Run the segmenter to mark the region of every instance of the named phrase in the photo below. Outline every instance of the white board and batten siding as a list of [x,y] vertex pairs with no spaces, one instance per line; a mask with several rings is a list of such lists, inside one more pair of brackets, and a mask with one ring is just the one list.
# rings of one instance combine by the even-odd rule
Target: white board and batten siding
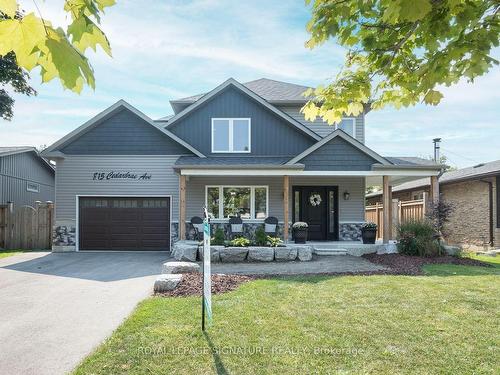
[[[179,179],[172,167],[179,156],[143,156],[139,155],[101,156],[77,156],[73,155],[57,162],[56,185],[56,221],[74,221],[77,215],[76,196],[167,196],[171,196],[172,221],[178,221],[178,201]],[[101,172],[108,173],[112,171],[136,173],[140,175],[147,173],[151,175],[151,180],[116,179],[112,180],[93,180],[93,174]]]
[[[276,106],[281,110],[296,120],[307,126],[310,129],[322,137],[328,136],[331,132],[335,130],[335,126],[330,126],[319,117],[313,122],[304,120],[304,114],[300,112],[301,106]],[[365,139],[365,132],[364,115],[362,114],[357,116],[355,120],[356,135],[355,138],[360,142],[364,143]]]

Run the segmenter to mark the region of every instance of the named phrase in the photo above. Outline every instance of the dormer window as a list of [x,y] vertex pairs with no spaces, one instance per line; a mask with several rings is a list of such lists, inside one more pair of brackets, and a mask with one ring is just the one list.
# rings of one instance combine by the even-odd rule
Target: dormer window
[[251,118],[212,118],[212,127],[211,131],[212,137],[212,153],[250,153],[251,149]]

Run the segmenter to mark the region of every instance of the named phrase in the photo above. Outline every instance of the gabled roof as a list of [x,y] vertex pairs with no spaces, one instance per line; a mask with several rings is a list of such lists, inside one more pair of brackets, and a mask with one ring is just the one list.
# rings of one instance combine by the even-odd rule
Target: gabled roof
[[[283,102],[291,102],[304,103],[310,99],[303,96],[303,93],[311,87],[291,83],[264,78],[263,78],[241,84],[270,103]],[[196,95],[171,101],[171,103],[191,103],[196,101],[203,97],[206,93]]]
[[57,149],[68,144],[78,138],[82,134],[98,125],[100,121],[111,116],[115,113],[123,109],[127,109],[142,119],[147,123],[159,131],[163,133],[199,157],[206,157],[203,154],[187,143],[169,131],[158,125],[150,118],[146,115],[122,99],[117,102],[88,121],[62,138],[43,151],[43,155],[47,156],[59,156],[60,153],[57,153]]
[[383,165],[390,165],[391,163],[387,160],[363,144],[340,129],[337,129],[310,147],[300,154],[288,161],[287,165],[295,164],[301,160],[308,155],[312,153],[326,144],[336,137],[340,137],[364,153],[376,160]]
[[306,126],[294,119],[282,111],[276,108],[254,92],[238,82],[234,79],[230,78],[220,85],[208,93],[204,95],[191,105],[169,119],[165,127],[166,128],[170,127],[175,124],[179,120],[221,92],[228,87],[232,86],[239,90],[250,97],[269,110],[288,122],[290,124],[317,141],[321,140],[321,137]]
[[4,157],[6,156],[30,152],[35,154],[37,158],[41,159],[45,166],[49,167],[52,172],[54,172],[54,166],[50,164],[47,160],[42,157],[35,147],[29,146],[17,146],[15,147],[0,147],[0,157]]

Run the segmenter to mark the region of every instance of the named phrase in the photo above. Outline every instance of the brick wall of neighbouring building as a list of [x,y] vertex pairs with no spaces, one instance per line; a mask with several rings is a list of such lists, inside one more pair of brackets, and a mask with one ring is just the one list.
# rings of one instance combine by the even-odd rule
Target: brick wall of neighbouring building
[[468,181],[440,186],[441,197],[445,201],[453,205],[453,209],[449,221],[445,227],[445,237],[449,243],[469,245],[481,247],[489,243],[489,192],[488,184],[477,180]]
[[499,216],[498,215],[499,204],[498,200],[499,194],[500,185],[499,187],[500,180],[500,176],[497,176],[497,177],[493,179],[493,192],[494,206],[493,204],[494,209],[493,213],[494,221],[494,225],[495,241],[494,243],[495,247],[500,247],[500,220],[498,220]]
[[[460,244],[466,247],[482,247],[489,242],[489,184],[476,180],[467,181],[440,185],[440,191],[442,199],[452,204],[454,208],[449,221],[445,229],[447,242],[451,244]],[[498,207],[497,200],[497,179],[494,177],[482,179],[486,181],[492,181],[493,185],[493,215],[494,221],[493,225],[494,241],[494,247],[500,247],[500,230],[497,220],[497,211]],[[424,191],[429,192],[429,188],[425,187],[420,189],[415,189],[411,191],[393,192],[393,198],[403,201],[412,200],[413,196],[419,192]],[[382,203],[382,196],[367,198],[367,204]]]

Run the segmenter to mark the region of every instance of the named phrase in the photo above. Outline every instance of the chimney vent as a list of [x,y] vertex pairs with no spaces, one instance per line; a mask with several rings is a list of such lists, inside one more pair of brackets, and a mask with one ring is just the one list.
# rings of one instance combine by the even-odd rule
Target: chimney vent
[[434,161],[437,163],[439,163],[440,157],[440,146],[441,138],[435,138],[433,139],[434,147]]

